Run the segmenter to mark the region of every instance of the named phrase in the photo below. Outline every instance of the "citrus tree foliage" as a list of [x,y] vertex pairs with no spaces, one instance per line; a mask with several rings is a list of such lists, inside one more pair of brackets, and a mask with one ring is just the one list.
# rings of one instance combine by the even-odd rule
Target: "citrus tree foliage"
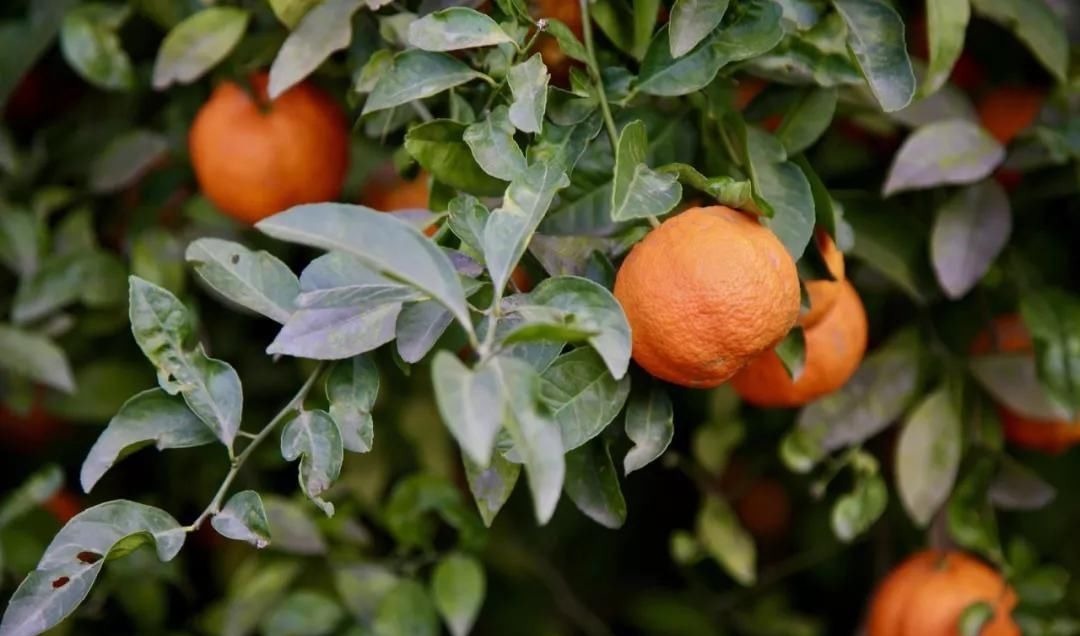
[[[1068,579],[1076,555],[1025,531],[1027,514],[1064,539],[1078,500],[1059,489],[1078,467],[1016,450],[1002,440],[1002,418],[1075,422],[1080,408],[1080,307],[1074,259],[1078,97],[1071,45],[1080,14],[1070,3],[1045,0],[595,0],[529,1],[252,0],[243,2],[31,0],[0,7],[0,250],[0,395],[3,418],[42,424],[38,410],[80,423],[78,484],[90,505],[42,532],[33,512],[66,491],[60,467],[28,471],[0,506],[0,568],[18,578],[0,625],[0,636],[31,636],[57,627],[78,633],[118,611],[141,633],[162,633],[185,584],[174,559],[191,545],[235,541],[223,591],[181,633],[402,635],[469,634],[507,581],[538,580],[559,610],[490,618],[489,633],[822,634],[850,626],[864,601],[848,598],[840,619],[792,608],[774,585],[825,560],[885,551],[891,563],[919,544],[970,549],[1002,571],[1020,597],[1014,620],[1029,634],[1078,634]],[[832,278],[814,231],[838,245],[869,312],[871,351],[843,387],[796,410],[742,407],[728,387],[696,392],[655,380],[632,362],[632,328],[612,290],[620,262],[634,245],[664,220],[696,205],[725,205],[758,216],[796,262],[802,283]],[[267,99],[316,83],[349,108],[351,165],[341,197],[286,207],[250,226],[229,220],[193,181],[185,135],[212,85],[268,69]],[[666,553],[683,578],[594,609],[574,595],[610,582],[569,562],[570,584],[544,554],[566,529],[572,507],[597,526],[574,561],[603,563],[612,531],[649,519],[661,526],[615,559],[653,563]],[[751,507],[790,502],[798,501],[798,553],[788,558]],[[425,202],[391,214],[367,192],[392,179],[421,183]],[[790,375],[808,373],[806,341],[799,326],[775,350]],[[995,111],[973,103],[1006,84],[1026,93]],[[976,634],[993,611],[974,603],[962,616],[963,634]],[[1004,314],[1031,334],[1024,345],[992,326]],[[1061,452],[1074,437],[1067,427],[1034,447]],[[1030,122],[1007,124],[1035,96]],[[238,148],[235,162],[260,161]]]

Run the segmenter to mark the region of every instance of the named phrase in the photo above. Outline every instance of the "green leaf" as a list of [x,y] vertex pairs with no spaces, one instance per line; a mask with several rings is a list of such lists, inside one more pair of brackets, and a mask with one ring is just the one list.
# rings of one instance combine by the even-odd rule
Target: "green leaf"
[[246,489],[231,496],[222,509],[211,518],[211,526],[224,537],[247,542],[259,549],[267,547],[270,543],[270,526],[262,500],[256,491]]
[[503,424],[524,464],[533,498],[536,517],[541,524],[548,522],[555,510],[565,477],[565,457],[558,425],[540,406],[540,378],[534,369],[526,362],[512,358],[496,357],[489,362],[497,377],[505,410]]
[[848,222],[858,240],[850,250],[850,254],[877,271],[903,291],[918,304],[923,305],[933,296],[936,286],[925,248],[927,229],[924,223],[910,215],[903,215],[905,207],[894,201],[885,201],[874,195],[862,195],[841,200],[844,220]]
[[715,32],[689,53],[677,59],[671,56],[669,28],[662,28],[653,39],[643,59],[640,72],[631,90],[631,95],[640,92],[653,95],[668,96],[684,95],[701,89],[711,83],[721,68],[731,63],[755,57],[772,49],[782,40],[783,32],[780,21],[781,9],[770,0],[750,0],[740,4],[741,11],[737,19]]
[[919,92],[923,95],[930,95],[943,86],[950,76],[953,67],[963,50],[965,35],[971,12],[970,0],[927,0],[926,5],[927,36],[929,51],[929,64]]
[[112,140],[106,148],[91,162],[88,183],[92,191],[99,193],[115,192],[133,184],[167,153],[169,147],[168,140],[162,135],[153,131],[136,129],[126,133]]
[[300,291],[299,281],[287,265],[271,254],[264,251],[255,252],[238,243],[212,238],[202,238],[190,243],[184,256],[206,284],[230,301],[284,324],[295,310],[295,301]]
[[566,454],[566,479],[564,486],[566,493],[578,508],[588,517],[603,526],[614,529],[620,528],[625,522],[627,513],[626,504],[610,454],[610,450],[603,439],[596,439]]
[[467,508],[456,485],[441,477],[429,474],[417,473],[404,478],[394,489],[384,509],[384,523],[402,551],[414,548],[432,550],[437,530],[430,513],[435,513],[445,522],[458,530],[459,544],[465,549],[476,548],[485,535],[475,516]]
[[1070,415],[1067,421],[1073,421],[1080,410],[1080,300],[1073,295],[1057,289],[1046,289],[1027,292],[1021,296],[1021,314],[1034,342],[1035,356],[1039,380],[1052,400],[1067,410]]
[[324,636],[335,633],[335,629],[343,620],[345,613],[337,601],[321,592],[306,590],[300,590],[291,593],[278,603],[260,623],[260,633],[264,636]]
[[127,400],[102,432],[90,450],[81,468],[80,479],[83,490],[88,494],[104,474],[122,457],[151,443],[159,450],[194,447],[211,443],[216,440],[215,434],[187,406],[183,400],[169,395],[161,389],[156,388],[141,392]]
[[452,88],[476,79],[491,80],[450,55],[414,49],[410,49],[395,55],[392,66],[383,73],[374,87],[363,108],[363,115],[405,104],[409,102],[433,96]]
[[6,636],[31,636],[44,632],[62,621],[84,600],[106,561],[125,555],[146,542],[152,542],[161,561],[171,561],[182,547],[186,536],[184,529],[168,514],[162,510],[130,501],[118,500],[97,505],[74,516],[53,539],[35,568],[22,582],[11,598],[0,624],[0,632]]
[[[0,41],[4,42],[3,55],[0,55],[0,104],[5,104],[20,81],[43,54],[54,44],[56,35],[68,10],[77,5],[77,0],[49,0],[25,5],[29,10],[25,20],[6,20],[0,23]],[[17,16],[22,11],[15,11]],[[5,13],[10,17],[12,13]]]
[[272,237],[318,248],[341,251],[352,255],[364,265],[379,273],[413,286],[438,301],[451,311],[468,333],[473,329],[462,286],[449,259],[442,250],[418,231],[389,214],[380,213],[365,207],[333,203],[298,205],[259,222],[256,227]]
[[73,375],[65,353],[48,338],[31,332],[0,324],[0,351],[4,352],[0,359],[0,368],[12,373],[69,393],[75,390]]
[[328,548],[318,526],[308,517],[306,510],[291,501],[277,496],[269,495],[263,499],[264,505],[273,542],[272,547],[278,550],[293,554],[306,555],[321,555],[326,553]]
[[785,153],[779,141],[764,131],[754,128],[747,128],[747,153],[751,179],[754,187],[755,200],[759,208],[772,211],[763,221],[779,238],[794,260],[799,260],[812,236],[816,218],[813,195],[805,175],[793,162],[783,160]]
[[162,90],[175,83],[188,84],[197,80],[227,57],[240,41],[246,31],[250,15],[247,11],[236,7],[217,6],[204,9],[187,18],[170,30],[163,40],[155,61],[153,72],[153,85],[155,89]]
[[633,0],[632,46],[631,55],[639,61],[643,58],[648,47],[656,25],[660,6],[660,0]]
[[1012,580],[1017,595],[1022,603],[1038,606],[1050,606],[1060,602],[1065,596],[1071,576],[1070,572],[1060,565],[1049,564],[1038,567],[1031,571],[1023,573]]
[[480,196],[501,196],[506,189],[506,182],[492,177],[484,171],[474,158],[472,151],[464,140],[465,125],[448,120],[435,120],[411,128],[406,134],[404,147],[413,158],[439,182],[457,190]]
[[874,95],[885,112],[893,112],[909,105],[916,91],[916,81],[904,38],[904,25],[898,13],[886,0],[833,0],[834,5],[848,27],[847,44],[855,58]]
[[995,611],[993,607],[987,601],[976,601],[965,607],[958,620],[957,627],[960,636],[978,636],[983,632],[983,628],[993,620]]
[[833,506],[831,516],[831,523],[834,534],[843,542],[850,542],[868,530],[885,511],[888,501],[888,492],[884,481],[878,474],[858,476],[854,489],[837,500]]
[[776,133],[776,137],[784,146],[789,157],[793,156],[805,150],[815,143],[828,128],[832,122],[838,99],[838,91],[834,88],[802,89],[798,97],[784,113],[783,119]]
[[378,369],[369,356],[362,355],[335,363],[326,379],[325,391],[329,406],[330,415],[339,428],[344,449],[362,453],[371,450],[373,442],[373,421],[371,413],[377,398],[380,387],[380,378]]
[[635,390],[631,392],[627,405],[625,419],[626,434],[634,444],[623,459],[624,471],[626,475],[647,465],[661,456],[670,444],[674,436],[673,407],[668,393],[662,384],[650,379],[647,390]]
[[947,120],[932,123],[917,129],[905,141],[895,156],[883,190],[885,196],[908,190],[924,189],[944,185],[968,184],[978,181],[989,175],[1004,160],[1005,150],[999,143],[977,124],[962,120]]
[[628,396],[630,385],[628,376],[618,380],[613,378],[600,356],[591,348],[580,348],[557,358],[542,374],[541,394],[561,432],[564,451],[572,451],[598,435],[611,423],[621,410]]
[[682,188],[675,175],[650,169],[645,163],[648,144],[645,123],[640,120],[635,120],[624,127],[619,136],[616,153],[611,205],[611,218],[616,222],[667,214],[682,199]]
[[13,301],[11,316],[16,323],[23,324],[38,320],[69,304],[78,300],[87,283],[87,266],[90,256],[84,252],[49,257],[41,263],[41,267],[31,275],[20,280]]
[[537,227],[549,208],[557,192],[569,185],[569,180],[560,166],[544,163],[534,163],[509,184],[502,205],[492,213],[485,224],[483,237],[484,257],[498,296],[505,287],[512,271],[524,254]]
[[343,460],[343,449],[341,435],[334,420],[325,411],[300,411],[284,427],[281,438],[281,454],[286,461],[300,460],[299,473],[300,485],[305,494],[329,516],[333,516],[334,506],[319,497],[338,478]]
[[8,492],[0,505],[0,528],[6,526],[12,521],[31,511],[49,499],[61,489],[64,483],[64,472],[57,464],[48,464],[35,472],[19,485]]
[[361,260],[344,252],[331,252],[312,261],[303,271],[299,280],[299,295],[295,297],[295,305],[302,309],[369,308],[382,304],[421,300],[428,297],[416,288],[402,283],[374,271]]
[[38,266],[44,234],[39,220],[33,213],[27,210],[10,209],[0,201],[0,258],[10,269],[21,277],[26,277],[34,273]]
[[1056,498],[1057,493],[1054,487],[1042,479],[1036,472],[1020,463],[1003,455],[999,469],[988,490],[988,495],[995,508],[1006,510],[1036,510],[1044,507]]
[[909,515],[919,526],[926,526],[937,511],[947,500],[955,480],[961,456],[962,428],[960,417],[947,391],[939,389],[924,399],[909,415],[900,433],[896,450],[896,478],[899,497]]
[[439,631],[438,619],[435,608],[423,585],[415,581],[406,579],[401,581],[386,594],[379,606],[373,624],[373,636],[438,636]]
[[271,100],[276,98],[311,74],[333,53],[347,47],[352,39],[352,16],[361,6],[363,0],[323,0],[306,12],[296,27],[284,41],[269,70],[268,95]]
[[1013,31],[1019,40],[1023,42],[1059,82],[1064,82],[1067,76],[1069,61],[1069,45],[1064,21],[1060,19],[1044,0],[972,0],[972,5],[977,13]]
[[468,126],[463,133],[463,140],[469,147],[478,165],[487,173],[493,177],[507,181],[511,181],[526,169],[525,157],[514,139],[514,127],[509,118],[508,108],[501,105],[492,110],[488,117],[481,121]]
[[[602,127],[602,119],[599,113],[594,113],[581,121],[565,126],[547,121],[544,125],[541,133],[528,148],[528,158],[530,163],[543,162],[563,167],[567,174],[571,174],[578,161],[586,150],[588,145],[599,133]],[[610,215],[603,215],[605,219]]]
[[375,562],[358,562],[342,564],[339,561],[334,568],[335,587],[347,610],[363,624],[370,624],[374,617],[378,606],[388,592],[394,588],[400,579],[388,568]]
[[532,303],[562,310],[573,314],[577,325],[583,329],[598,332],[588,340],[590,344],[599,354],[614,379],[623,379],[629,366],[631,350],[630,327],[621,306],[611,293],[604,287],[587,279],[570,276],[557,276],[543,280],[529,295]]
[[524,319],[517,323],[499,338],[501,346],[510,346],[521,343],[544,341],[562,343],[584,342],[598,333],[584,328],[577,324],[574,316],[563,311],[543,306],[515,304],[511,311]]
[[490,214],[488,208],[473,196],[466,194],[460,194],[450,201],[448,208],[448,225],[451,231],[461,240],[464,250],[477,257],[482,261],[482,240],[484,227]]
[[1012,214],[1008,196],[1002,187],[992,178],[960,190],[945,201],[937,211],[931,236],[931,259],[938,281],[948,297],[952,299],[961,298],[971,290],[985,274],[1007,243],[1012,229]]
[[432,376],[437,404],[443,421],[466,455],[479,467],[488,467],[497,434],[502,422],[504,407],[495,370],[490,365],[481,365],[471,371],[451,353],[444,350],[437,353],[432,364]]
[[241,561],[241,566],[233,575],[237,584],[231,586],[223,605],[220,632],[223,636],[242,636],[255,633],[262,618],[280,603],[286,592],[300,573],[303,564],[297,560],[260,560]]
[[322,0],[268,0],[271,8],[282,24],[291,29],[295,27],[309,10]]
[[200,347],[192,351],[186,349],[186,341],[193,339],[192,327],[186,309],[174,295],[162,288],[133,276],[130,280],[129,316],[135,340],[144,354],[158,370],[159,385],[171,395],[181,394],[190,409],[204,422],[225,445],[231,448],[233,439],[239,429],[243,403],[242,388],[238,374],[228,363],[208,357]]
[[804,329],[795,326],[774,349],[774,350],[792,380],[797,381],[801,376],[805,366],[806,346]]
[[414,21],[409,25],[408,38],[410,46],[429,51],[451,51],[469,48],[491,46],[503,43],[514,43],[513,39],[490,17],[473,9],[465,7],[452,7],[430,13]]
[[983,457],[971,467],[970,471],[958,483],[950,500],[947,510],[947,520],[949,532],[954,541],[962,547],[981,552],[999,560],[1002,554],[995,514],[989,502],[988,491],[994,475],[994,461],[988,457]]
[[90,3],[71,8],[64,17],[60,33],[60,49],[70,66],[90,83],[104,90],[129,90],[134,87],[135,79],[131,60],[122,48],[117,31],[130,13],[129,7],[106,4]]
[[270,354],[283,354],[304,358],[326,360],[339,360],[370,352],[395,338],[395,329],[402,307],[400,302],[391,302],[352,307],[341,307],[301,309],[293,313],[266,351]]
[[1030,418],[1041,420],[1069,420],[1069,410],[1052,399],[1039,381],[1035,358],[1029,354],[990,354],[972,357],[969,361],[970,369],[977,380],[994,398],[1012,411]]
[[527,133],[538,133],[542,130],[547,102],[547,87],[550,76],[540,54],[536,53],[524,62],[512,66],[507,73],[507,79],[513,98],[508,114],[510,122],[518,129]]
[[553,18],[545,18],[547,24],[546,32],[553,36],[558,44],[561,51],[572,59],[581,62],[587,62],[588,56],[586,49],[575,34],[565,23]]
[[434,604],[453,636],[466,636],[471,631],[483,602],[486,590],[486,581],[482,565],[475,558],[462,554],[454,553],[440,560],[432,573],[431,592]]
[[676,59],[688,53],[693,49],[719,26],[729,5],[729,0],[677,0],[671,10],[670,18],[669,47],[671,58]]
[[511,494],[519,476],[521,468],[519,464],[510,462],[498,453],[492,455],[490,465],[484,468],[473,463],[467,456],[463,456],[465,471],[470,490],[485,526],[490,527],[496,516]]
[[745,586],[752,585],[756,579],[756,550],[751,536],[739,523],[738,519],[725,500],[715,496],[708,496],[704,500],[698,513],[696,525],[696,535],[705,551],[739,583]]
[[426,356],[453,322],[453,315],[437,302],[428,300],[404,305],[395,325],[397,352],[405,362],[412,364],[418,362]]

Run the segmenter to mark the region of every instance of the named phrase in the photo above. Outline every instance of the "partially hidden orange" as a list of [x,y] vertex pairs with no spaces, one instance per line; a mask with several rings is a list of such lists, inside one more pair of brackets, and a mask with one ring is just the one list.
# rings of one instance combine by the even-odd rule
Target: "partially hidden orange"
[[793,407],[802,405],[835,391],[844,385],[856,371],[865,354],[868,332],[867,318],[862,302],[853,286],[847,281],[843,281],[833,306],[823,319],[805,330],[805,359],[802,374],[793,381],[775,351],[768,351],[751,362],[733,378],[732,385],[743,400],[762,407]]
[[690,209],[668,219],[634,246],[617,273],[614,291],[628,318],[632,333],[632,356],[637,363],[654,376],[679,385],[700,388],[717,386],[730,378],[751,359],[776,345],[797,321],[800,303],[798,279],[794,261],[776,236],[754,217],[723,206]]
[[1007,144],[1032,125],[1042,108],[1046,96],[1041,90],[1024,86],[1000,86],[991,90],[980,99],[977,105],[978,116],[983,127],[1000,143]]
[[198,111],[189,133],[189,146],[193,168],[202,191],[223,212],[244,222],[253,223],[297,204],[334,200],[339,196],[348,164],[348,130],[343,110],[325,93],[307,81],[295,86],[272,101],[267,98],[268,75],[259,72],[250,78],[250,91],[233,82],[225,82],[217,86],[206,103]]
[[845,263],[843,254],[837,247],[831,236],[823,230],[818,230],[815,234],[815,246],[818,250],[833,279],[818,279],[807,281],[805,285],[810,301],[810,307],[800,317],[799,324],[804,327],[810,327],[818,323],[831,310],[841,290],[841,284],[845,279]]
[[[430,196],[427,173],[421,171],[411,179],[402,178],[391,165],[386,165],[377,169],[367,181],[361,191],[360,202],[364,205],[379,211],[392,212],[413,209],[428,209]],[[432,236],[438,230],[435,224],[424,229],[425,234]]]

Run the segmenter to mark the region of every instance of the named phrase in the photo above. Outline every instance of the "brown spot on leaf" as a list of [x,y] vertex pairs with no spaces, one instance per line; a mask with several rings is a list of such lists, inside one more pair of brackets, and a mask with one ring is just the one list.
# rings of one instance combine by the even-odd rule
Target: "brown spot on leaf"
[[51,585],[54,589],[58,589],[66,585],[70,580],[70,578],[66,576],[61,576],[53,581]]
[[89,551],[83,551],[78,553],[76,558],[81,562],[87,564],[93,564],[99,561],[103,558],[101,554],[95,552]]

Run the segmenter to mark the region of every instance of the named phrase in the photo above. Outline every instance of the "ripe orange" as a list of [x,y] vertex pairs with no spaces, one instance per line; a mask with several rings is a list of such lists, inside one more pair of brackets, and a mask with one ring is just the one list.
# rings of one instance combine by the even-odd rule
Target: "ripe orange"
[[833,276],[835,280],[822,279],[807,281],[805,285],[810,301],[810,308],[800,317],[799,324],[805,327],[810,327],[818,323],[832,308],[841,290],[841,284],[845,279],[845,265],[843,253],[836,247],[835,243],[829,234],[821,229],[815,233],[815,244],[829,271]]
[[751,76],[743,76],[738,79],[735,96],[735,107],[739,110],[743,110],[766,88],[767,84],[764,80]]
[[1004,144],[1011,142],[1016,136],[1025,130],[1034,122],[1042,107],[1045,97],[1044,93],[1037,89],[1020,86],[1001,86],[993,89],[982,97],[977,106],[978,116],[983,126],[995,139]]
[[868,636],[953,636],[959,634],[959,619],[965,609],[975,602],[988,602],[996,613],[980,632],[981,636],[1019,636],[1021,632],[1009,615],[1017,601],[1016,595],[999,573],[974,558],[958,551],[946,552],[926,550],[912,555],[890,573],[880,584],[871,602],[868,624]]
[[756,355],[775,346],[796,322],[800,306],[797,274],[793,260],[775,235],[751,216],[723,206],[690,209],[665,221],[633,248],[617,273],[614,291],[631,324],[633,358],[650,374],[673,383],[690,387],[715,387],[728,379]]
[[[1052,454],[1059,454],[1080,443],[1080,421],[1070,422],[1063,420],[1043,420],[1027,417],[1015,412],[999,403],[997,409],[1005,438],[1015,445]],[[1030,353],[1033,349],[1031,338],[1019,315],[1012,314],[996,317],[988,329],[978,334],[971,346],[971,354],[978,355],[995,352],[1006,353]]]
[[62,524],[66,524],[69,520],[83,510],[83,506],[80,498],[70,491],[63,488],[42,504],[43,508]]
[[[391,212],[414,209],[428,209],[430,196],[427,173],[421,171],[411,180],[403,179],[392,166],[388,164],[378,168],[366,182],[360,194],[360,203],[378,211]],[[424,233],[428,236],[433,236],[438,230],[436,223],[424,228]]]
[[302,83],[270,102],[266,92],[268,77],[264,72],[251,77],[251,94],[234,82],[224,82],[218,86],[196,116],[189,134],[189,146],[194,170],[202,191],[222,211],[240,220],[252,223],[297,204],[332,200],[339,195],[348,164],[348,130],[342,109],[326,94],[310,83]]
[[789,527],[791,515],[790,500],[785,487],[774,479],[764,478],[752,483],[735,504],[736,513],[745,528],[756,537],[767,540],[774,540],[783,536]]
[[835,391],[844,385],[856,371],[866,350],[868,325],[865,311],[856,290],[849,282],[843,281],[833,307],[821,321],[805,330],[806,351],[804,369],[798,380],[793,382],[775,352],[770,350],[753,360],[734,377],[732,385],[743,400],[762,407],[793,407],[802,405]]
[[44,391],[37,389],[29,411],[25,413],[18,413],[0,405],[0,444],[18,453],[39,453],[57,439],[65,436],[71,430],[68,424],[48,413],[43,406]]

